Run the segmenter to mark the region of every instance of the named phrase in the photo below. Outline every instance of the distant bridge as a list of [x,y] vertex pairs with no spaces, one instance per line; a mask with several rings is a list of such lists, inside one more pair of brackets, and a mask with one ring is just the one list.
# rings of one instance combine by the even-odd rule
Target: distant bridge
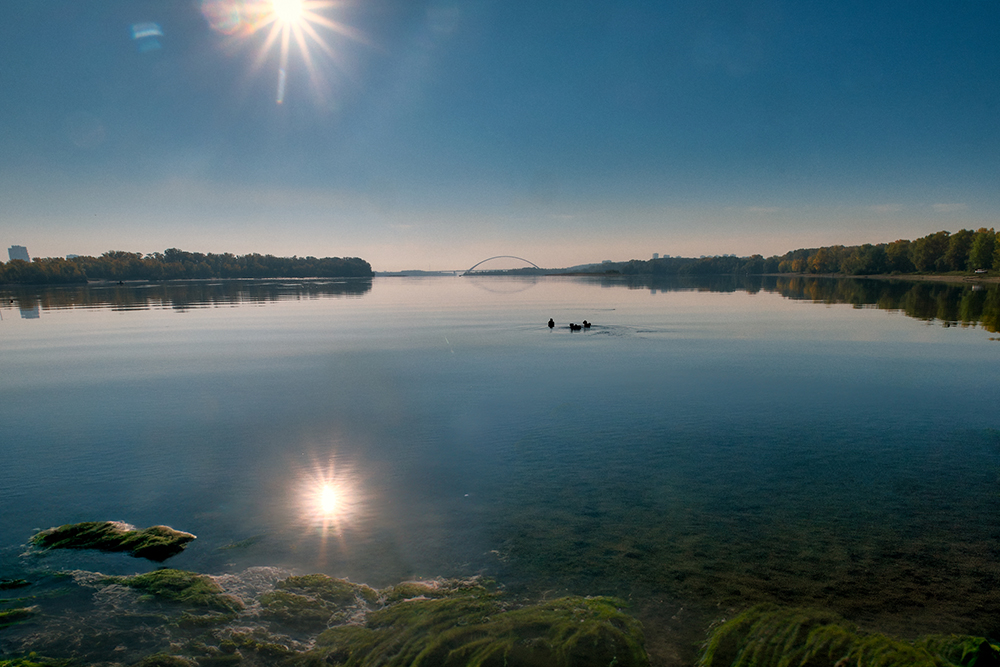
[[537,269],[541,270],[541,267],[529,260],[520,257],[508,255],[499,255],[501,256],[496,256],[485,259],[475,264],[464,273],[469,273],[482,264],[495,259],[506,258],[515,259],[526,263]]

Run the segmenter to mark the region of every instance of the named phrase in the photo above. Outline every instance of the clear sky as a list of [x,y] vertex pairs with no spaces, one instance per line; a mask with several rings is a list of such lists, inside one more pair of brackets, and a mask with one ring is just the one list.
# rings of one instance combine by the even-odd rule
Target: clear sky
[[361,0],[337,3],[277,6],[290,34],[284,63],[280,20],[267,24],[273,3],[232,0],[33,0],[5,3],[0,40],[0,245],[25,244],[33,256],[96,254],[113,249],[150,252],[176,247],[191,251],[363,257],[377,270],[465,268],[491,255],[514,254],[548,267],[661,255],[774,254],[801,247],[911,239],[939,230],[1000,226],[1000,7],[997,1],[772,0],[465,1]]

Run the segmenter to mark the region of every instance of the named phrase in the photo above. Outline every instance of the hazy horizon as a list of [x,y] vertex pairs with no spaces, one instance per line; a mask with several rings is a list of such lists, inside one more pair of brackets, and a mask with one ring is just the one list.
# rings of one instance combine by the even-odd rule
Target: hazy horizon
[[111,249],[148,253],[175,247],[194,252],[362,257],[376,270],[454,270],[495,255],[517,255],[549,268],[663,255],[782,254],[795,248],[875,243],[998,224],[997,178],[1000,174],[1000,45],[994,35],[1000,11],[996,3],[793,3],[783,0],[754,3],[595,3],[405,2],[398,0],[291,5],[287,54],[270,4],[231,0],[178,3],[112,0],[93,7],[55,0],[16,6],[0,28],[0,53],[7,64],[0,108],[0,246],[24,245],[33,256],[96,255]]

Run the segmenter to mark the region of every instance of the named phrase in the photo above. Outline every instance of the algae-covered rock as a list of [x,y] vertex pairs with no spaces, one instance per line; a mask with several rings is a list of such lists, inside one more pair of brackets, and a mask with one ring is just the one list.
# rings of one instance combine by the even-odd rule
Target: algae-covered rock
[[180,657],[171,655],[164,653],[156,653],[141,660],[133,667],[195,667],[195,663]]
[[21,579],[0,579],[0,590],[10,590],[30,586],[31,584],[27,580]]
[[31,538],[31,542],[38,546],[51,549],[94,549],[107,552],[125,552],[134,557],[139,557],[157,562],[161,562],[181,552],[191,540],[196,539],[194,535],[165,526],[155,526],[138,531],[131,525],[120,522],[84,522],[56,527],[39,532]]
[[324,664],[362,667],[378,665],[424,667],[495,666],[554,667],[626,667],[648,665],[641,628],[638,622],[620,611],[615,599],[569,597],[507,611],[498,596],[479,591],[437,599],[413,599],[397,603],[369,614],[364,626],[339,626],[326,631],[317,638],[317,646],[303,657],[298,664]]
[[387,602],[396,602],[404,600],[419,598],[439,598],[449,596],[449,590],[429,582],[404,582],[385,590],[384,594]]
[[349,605],[360,599],[367,602],[374,602],[378,597],[378,592],[366,585],[353,583],[343,579],[338,579],[322,574],[311,574],[309,575],[289,577],[275,584],[277,589],[315,597],[333,605]]
[[376,602],[378,594],[373,588],[320,574],[293,576],[276,583],[276,590],[261,596],[262,616],[287,628],[305,632],[318,632],[332,624],[342,623],[349,619],[350,609]]
[[836,615],[825,611],[761,605],[750,609],[713,629],[704,647],[699,662],[699,667],[862,667],[982,667],[1000,664],[1000,650],[982,638],[956,635],[930,637],[910,642],[876,633],[862,633],[853,625]]
[[120,584],[142,591],[150,596],[195,607],[200,607],[225,612],[236,612],[244,607],[238,599],[224,593],[217,583],[207,576],[191,572],[167,568],[163,568],[145,574],[128,577],[108,577],[104,582]]
[[290,628],[305,632],[319,632],[328,626],[336,610],[322,600],[308,596],[282,591],[272,591],[261,596],[260,601],[262,608],[262,617]]

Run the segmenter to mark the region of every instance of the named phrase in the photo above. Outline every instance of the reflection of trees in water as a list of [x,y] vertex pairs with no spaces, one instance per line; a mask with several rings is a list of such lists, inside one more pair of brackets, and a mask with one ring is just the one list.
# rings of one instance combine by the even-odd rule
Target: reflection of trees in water
[[474,274],[465,274],[464,279],[474,286],[485,291],[501,294],[511,294],[525,291],[535,286],[538,283],[539,277],[523,276],[510,276],[492,275],[478,276]]
[[1000,285],[989,286],[935,282],[915,282],[900,280],[835,279],[814,277],[750,276],[726,275],[693,277],[636,275],[632,276],[597,276],[585,279],[598,282],[604,287],[619,287],[667,292],[674,291],[746,292],[753,293],[764,291],[780,294],[786,298],[804,300],[827,304],[850,304],[858,308],[868,307],[901,312],[908,316],[930,322],[939,321],[945,326],[966,326],[979,325],[991,332],[1000,331]]
[[[1000,331],[1000,285],[986,286],[932,282],[768,276],[741,276],[727,275],[694,277],[645,275],[576,277],[572,280],[594,282],[605,288],[643,289],[652,291],[773,292],[788,298],[827,304],[850,304],[858,308],[868,307],[901,312],[908,316],[929,322],[938,321],[944,325],[981,326],[991,332]],[[14,300],[22,312],[75,307],[111,308],[117,310],[167,308],[180,310],[223,304],[261,303],[291,299],[361,297],[372,289],[372,279],[315,279],[206,281],[53,287],[10,288],[2,292],[4,301]],[[510,294],[527,291],[546,278],[527,276],[467,276],[463,278],[479,289],[493,293]]]
[[965,326],[980,325],[991,332],[996,332],[1000,326],[1000,286],[992,285],[987,289],[980,286],[934,282],[917,282],[847,279],[834,280],[814,278],[778,278],[765,278],[764,290],[776,292],[790,299],[806,299],[823,303],[847,303],[859,307],[870,307],[901,312],[908,316],[930,322],[939,321],[945,326],[960,325]]
[[246,304],[315,298],[361,297],[372,289],[372,279],[357,279],[290,280],[265,280],[205,281],[59,287],[31,287],[5,290],[5,300],[14,299],[22,310],[40,307],[44,310],[64,308],[109,308],[113,310],[135,310],[158,308],[170,308],[181,310],[227,304]]

